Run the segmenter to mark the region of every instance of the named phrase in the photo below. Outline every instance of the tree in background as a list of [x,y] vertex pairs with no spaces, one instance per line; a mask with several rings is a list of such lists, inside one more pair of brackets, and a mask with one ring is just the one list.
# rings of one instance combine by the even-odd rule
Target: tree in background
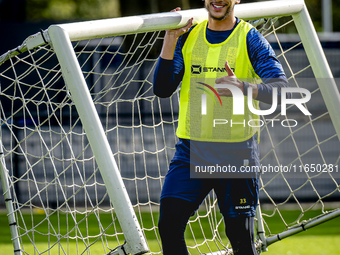
[[[322,0],[305,0],[305,2],[312,18],[313,22],[314,25],[317,31],[318,32],[322,32]],[[333,30],[333,31],[338,32],[340,32],[340,1],[338,0],[333,0],[332,2]]]
[[86,20],[106,18],[117,17],[121,16],[120,7],[120,0],[0,0],[0,22],[25,22],[60,21]]
[[119,0],[26,0],[27,19],[32,21],[45,19],[50,20],[87,20],[105,18],[116,17],[120,16],[120,9]]
[[[169,11],[178,6],[184,10],[191,8],[202,8],[203,4],[202,0],[114,0],[0,0],[0,22],[37,22],[46,21],[61,22],[77,20],[86,20],[107,18],[155,13]],[[322,4],[320,0],[305,0],[308,9],[318,32],[322,31]],[[340,31],[340,0],[333,0],[333,27],[334,31]],[[242,3],[256,2],[265,0],[241,0]]]

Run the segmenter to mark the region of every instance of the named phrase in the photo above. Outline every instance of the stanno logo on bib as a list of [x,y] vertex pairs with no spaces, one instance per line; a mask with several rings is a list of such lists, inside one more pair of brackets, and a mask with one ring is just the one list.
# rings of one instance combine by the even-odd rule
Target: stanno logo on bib
[[[214,72],[217,73],[227,73],[225,67],[212,67],[204,66],[204,67],[200,65],[192,65],[191,68],[191,73],[193,74],[210,73]],[[233,68],[231,68],[234,73],[235,71],[235,69]]]

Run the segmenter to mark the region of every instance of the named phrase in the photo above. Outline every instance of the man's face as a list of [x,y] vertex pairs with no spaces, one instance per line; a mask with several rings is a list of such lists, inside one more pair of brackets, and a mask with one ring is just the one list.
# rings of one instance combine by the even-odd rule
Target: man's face
[[236,3],[240,3],[240,0],[205,0],[205,7],[208,11],[211,18],[213,18],[215,20],[221,21],[229,17],[233,10]]

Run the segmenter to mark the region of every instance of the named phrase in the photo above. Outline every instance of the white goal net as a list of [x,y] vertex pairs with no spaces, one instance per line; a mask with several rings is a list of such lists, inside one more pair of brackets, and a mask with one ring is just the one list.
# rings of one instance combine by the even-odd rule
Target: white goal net
[[[44,31],[27,40],[24,44],[2,56],[0,64],[0,104],[1,174],[3,197],[0,201],[0,207],[8,210],[0,217],[8,217],[15,254],[105,254],[114,253],[116,247],[124,245],[127,233],[123,231],[116,214],[117,205],[112,206],[103,175],[100,171],[84,123],[79,116],[77,102],[72,101],[76,95],[70,89],[61,67],[63,63],[58,60],[55,50],[56,42],[48,37],[48,31]],[[141,229],[146,238],[151,254],[161,254],[161,246],[157,228],[159,199],[163,181],[174,152],[177,139],[175,134],[178,118],[179,90],[166,100],[154,96],[152,86],[154,68],[160,52],[164,31],[153,31],[154,23],[165,17],[169,19],[169,27],[174,27],[172,18],[177,19],[179,14],[164,14],[143,16],[144,22],[141,27],[135,17],[124,20],[125,24],[136,24],[148,32],[120,32],[108,36],[106,32],[97,31],[98,35],[82,35],[71,39],[74,52],[111,151],[116,162]],[[305,117],[297,107],[289,107],[283,117],[278,109],[272,116],[263,118],[260,144],[262,172],[260,182],[260,201],[263,214],[257,216],[257,224],[265,226],[257,232],[265,232],[265,238],[258,239],[258,250],[276,241],[339,214],[339,206],[328,208],[328,202],[340,201],[340,165],[339,120],[333,113],[326,101],[332,101],[333,108],[339,106],[339,93],[332,77],[315,74],[313,67],[319,59],[307,58],[309,48],[298,39],[297,43],[287,39],[284,33],[291,30],[296,31],[292,15],[282,17],[251,20],[266,37],[273,46],[292,87],[307,88],[313,99],[304,105],[312,115]],[[224,224],[218,208],[215,195],[212,191],[208,196],[197,213],[189,221],[186,234],[189,254],[214,253],[227,254],[230,247],[224,232]],[[247,20],[255,17],[247,16],[248,4],[238,5],[239,16]],[[290,206],[299,213],[286,219],[282,210]],[[326,93],[320,86],[325,83],[331,84],[331,91]],[[281,224],[279,232],[271,226],[272,219]],[[259,17],[282,16],[273,11],[273,15],[258,13]],[[204,10],[199,10],[196,20],[204,18]],[[86,31],[86,25],[79,24],[79,31]],[[111,23],[121,22],[112,18]],[[91,127],[91,120],[86,124]]]

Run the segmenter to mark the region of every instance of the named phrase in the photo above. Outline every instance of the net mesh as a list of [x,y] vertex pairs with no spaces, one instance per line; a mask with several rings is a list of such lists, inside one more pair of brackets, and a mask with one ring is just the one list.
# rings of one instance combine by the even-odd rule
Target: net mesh
[[[104,185],[84,130],[61,73],[60,65],[52,48],[44,45],[11,58],[0,66],[1,92],[1,136],[7,173],[21,247],[24,254],[106,254],[124,243],[124,237]],[[163,32],[147,33],[72,42],[75,52],[126,187],[152,254],[161,254],[161,246],[157,228],[159,199],[163,181],[174,153],[177,140],[175,133],[178,120],[179,90],[166,100],[155,97],[152,90],[153,73],[164,36]],[[261,128],[261,165],[265,166],[261,174],[260,201],[264,210],[262,214],[267,235],[278,234],[269,223],[273,219],[282,225],[279,231],[283,231],[310,218],[310,212],[317,208],[317,216],[327,214],[326,202],[338,200],[340,196],[339,175],[338,170],[340,145],[301,43],[281,42],[281,33],[294,28],[291,20],[286,17],[281,19],[258,20],[253,22],[272,44],[292,86],[307,88],[312,94],[313,102],[304,105],[313,115],[306,117],[296,108],[292,107],[287,110],[287,115],[283,116],[277,111],[271,116],[262,117],[264,124]],[[186,233],[187,243],[190,255],[225,250],[229,245],[224,232],[224,224],[217,205],[215,194],[211,192],[193,217],[189,221]],[[284,209],[292,205],[296,210],[293,216],[286,217]],[[280,165],[284,171],[276,171]]]

